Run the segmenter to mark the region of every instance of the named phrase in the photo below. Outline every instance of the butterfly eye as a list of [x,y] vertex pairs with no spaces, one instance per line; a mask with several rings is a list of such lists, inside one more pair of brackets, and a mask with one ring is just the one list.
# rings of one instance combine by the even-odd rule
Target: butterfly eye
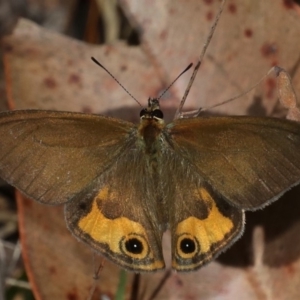
[[148,112],[147,111],[146,109],[142,109],[140,112],[140,118],[144,116],[146,116],[144,115]]
[[152,113],[152,117],[158,119],[163,119],[163,112],[161,110],[157,109],[155,109]]
[[123,238],[120,242],[120,250],[126,255],[136,259],[142,259],[146,258],[149,254],[150,249],[146,240],[143,236],[134,234],[130,234],[132,235]]
[[177,243],[177,254],[183,259],[190,259],[194,257],[200,250],[199,242],[197,240],[194,236],[187,234],[183,234],[178,238]]

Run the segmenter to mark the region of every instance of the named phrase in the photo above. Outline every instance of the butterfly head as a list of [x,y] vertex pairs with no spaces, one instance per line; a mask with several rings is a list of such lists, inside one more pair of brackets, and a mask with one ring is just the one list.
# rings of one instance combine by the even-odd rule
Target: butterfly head
[[153,120],[161,124],[165,123],[164,122],[163,117],[163,113],[160,109],[159,103],[158,99],[154,98],[149,98],[148,101],[148,107],[141,110],[140,115],[140,117],[141,121],[148,120]]

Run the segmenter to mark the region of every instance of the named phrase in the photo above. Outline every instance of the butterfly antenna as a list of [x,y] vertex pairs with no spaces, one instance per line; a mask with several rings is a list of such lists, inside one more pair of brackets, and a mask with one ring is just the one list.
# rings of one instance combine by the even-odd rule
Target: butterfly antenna
[[184,95],[180,103],[175,115],[175,119],[179,118],[181,114],[182,110],[183,107],[190,90],[199,69],[204,56],[212,38],[219,20],[225,5],[226,0],[222,0],[218,13],[213,24],[211,28],[207,39],[204,45],[202,50],[198,61],[195,67],[192,75],[189,82],[184,94]]
[[178,79],[179,78],[192,67],[193,63],[190,63],[175,79],[175,81],[174,79],[172,83],[171,81],[171,83],[163,92],[157,99],[158,100],[160,100],[162,97],[171,87]]
[[92,61],[102,68],[103,69],[117,82],[130,97],[134,100],[142,107],[142,106],[138,100],[122,85],[112,73],[108,70],[98,61],[93,57],[91,57]]

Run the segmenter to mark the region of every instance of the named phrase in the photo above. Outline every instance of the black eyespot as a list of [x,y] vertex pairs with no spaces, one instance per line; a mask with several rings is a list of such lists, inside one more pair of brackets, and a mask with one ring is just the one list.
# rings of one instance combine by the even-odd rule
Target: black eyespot
[[147,112],[147,110],[146,109],[142,109],[140,112],[140,117],[144,116]]
[[163,119],[163,112],[161,110],[157,109],[156,109],[152,112],[152,116],[159,119]]
[[182,252],[186,254],[193,253],[196,249],[196,245],[194,240],[187,238],[185,238],[180,241],[180,248]]
[[127,251],[134,254],[138,254],[142,253],[143,249],[143,245],[141,241],[140,242],[137,238],[133,238],[131,239],[130,239],[125,242],[125,246]]

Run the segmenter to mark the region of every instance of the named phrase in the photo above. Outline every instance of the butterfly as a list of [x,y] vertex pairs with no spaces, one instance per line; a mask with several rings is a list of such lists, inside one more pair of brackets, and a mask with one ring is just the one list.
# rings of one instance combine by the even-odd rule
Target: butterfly
[[139,125],[121,120],[98,115],[67,112],[32,110],[0,112],[0,176],[30,198],[45,204],[64,204],[67,227],[76,237],[121,267],[135,272],[156,271],[165,267],[162,251],[162,234],[170,229],[172,241],[172,268],[178,271],[189,271],[197,269],[217,256],[241,236],[244,226],[244,211],[261,208],[277,199],[285,192],[300,181],[300,123],[274,118],[237,116],[227,117],[207,117],[179,118],[165,125],[158,100],[150,97],[147,108],[141,110]]

